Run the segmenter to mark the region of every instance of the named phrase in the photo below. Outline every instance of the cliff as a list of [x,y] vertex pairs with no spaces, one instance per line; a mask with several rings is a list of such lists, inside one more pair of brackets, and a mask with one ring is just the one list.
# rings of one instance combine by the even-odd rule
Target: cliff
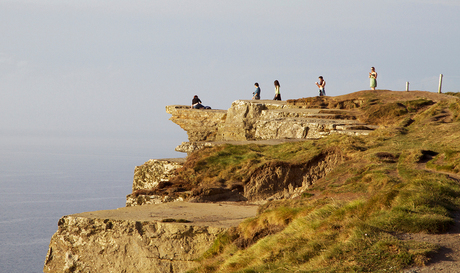
[[[335,109],[331,109],[323,103],[309,104],[290,103],[283,101],[264,100],[260,101],[248,100],[236,100],[227,111],[220,110],[192,109],[186,106],[176,105],[167,106],[166,111],[172,115],[170,119],[187,132],[189,139],[189,143],[183,143],[175,150],[189,153],[206,146],[218,145],[223,142],[228,143],[234,141],[253,141],[283,139],[296,139],[301,140],[321,138],[333,134],[367,135],[371,131],[379,127],[361,122],[357,119],[361,113],[356,110],[342,109],[343,104],[332,105]],[[355,103],[359,104],[359,100]]]
[[[236,100],[228,110],[191,109],[189,106],[179,105],[166,106],[166,111],[172,115],[170,119],[186,131],[190,142],[184,142],[176,148],[176,151],[191,153],[204,148],[228,144],[245,144],[274,145],[281,143],[303,141],[310,139],[317,139],[334,134],[367,135],[379,126],[358,121],[361,114],[358,108],[366,99],[360,98],[344,100],[313,98],[313,100],[303,102]],[[170,181],[174,180],[176,171],[183,166],[183,162],[179,162],[151,160],[136,168],[132,194],[127,196],[127,206],[131,206],[188,200],[196,202],[211,201],[249,201],[258,202],[262,201],[297,197],[317,180],[322,178],[344,159],[341,151],[329,151],[312,158],[308,163],[296,164],[272,163],[261,166],[249,176],[247,181],[239,181],[236,186],[228,184],[220,185],[204,185],[194,192],[186,186],[173,187]]]
[[51,239],[48,253],[45,261],[44,272],[184,272],[197,264],[194,260],[200,257],[212,244],[216,237],[224,231],[239,224],[243,219],[255,216],[257,210],[257,206],[230,204],[210,204],[181,202],[121,208],[116,210],[99,211],[76,214],[62,217],[58,223],[58,230]]
[[[389,187],[396,181],[402,185],[409,180],[407,166],[414,164],[417,171],[427,155],[432,156],[443,152],[440,146],[432,145],[424,150],[411,146],[405,152],[399,143],[418,141],[418,146],[427,145],[423,140],[426,129],[444,123],[449,124],[458,119],[458,100],[447,103],[450,98],[437,94],[381,91],[383,92],[358,92],[344,97],[308,98],[284,102],[264,101],[235,101],[229,110],[215,110],[191,109],[187,106],[174,105],[165,107],[173,121],[187,131],[189,142],[183,143],[176,149],[188,153],[187,159],[151,159],[134,169],[132,192],[127,197],[126,207],[113,210],[81,213],[62,217],[58,223],[58,231],[52,236],[43,272],[182,272],[201,265],[197,260],[214,244],[235,244],[230,247],[231,258],[218,258],[210,268],[226,272],[247,266],[243,260],[258,260],[258,253],[246,258],[234,251],[249,251],[251,245],[266,236],[279,233],[297,217],[297,222],[280,240],[290,248],[285,250],[274,250],[272,245],[263,246],[264,260],[272,264],[290,253],[289,249],[307,248],[341,237],[335,235],[317,243],[308,244],[315,236],[313,228],[303,226],[305,214],[317,224],[330,213],[316,213],[315,206],[329,205],[332,211],[349,201],[384,200],[377,205],[369,204],[364,208],[384,210],[393,204],[385,198],[370,198],[382,188],[392,196],[399,193]],[[331,234],[345,234],[352,221],[338,225],[334,219],[322,228]],[[307,263],[308,259],[301,258],[285,263],[286,268],[295,269],[297,262]],[[438,158],[436,164],[456,159],[446,152],[446,156]],[[437,215],[441,230],[448,221]],[[410,141],[404,138],[411,129],[422,134],[413,133]],[[299,238],[292,241],[306,242],[292,247],[290,237]],[[302,251],[318,255],[316,247]],[[226,232],[231,235],[222,242],[219,238]],[[361,213],[352,211],[350,219],[357,215]],[[365,226],[375,225],[377,220],[373,220]],[[351,204],[349,210],[361,207]],[[310,238],[300,238],[305,232]],[[254,218],[241,224],[243,220],[250,217]],[[379,232],[385,229],[383,225],[378,227]],[[353,245],[364,245],[356,240]],[[339,241],[330,244],[339,247]],[[292,232],[302,227],[302,232]],[[370,133],[380,127],[374,135]],[[453,133],[449,131],[443,137]]]
[[[190,153],[204,148],[217,146],[229,143],[238,145],[245,144],[274,145],[287,142],[304,141],[310,139],[317,139],[334,134],[367,135],[379,126],[358,121],[361,113],[358,109],[365,99],[359,98],[344,100],[313,98],[313,100],[301,102],[239,100],[234,102],[229,110],[192,109],[188,106],[178,105],[166,106],[166,111],[172,115],[170,119],[188,132],[189,142],[184,142],[175,149],[179,151]],[[194,202],[213,201],[259,201],[288,198],[292,198],[298,196],[317,180],[323,177],[337,165],[343,161],[343,155],[338,151],[329,151],[316,157],[309,162],[298,165],[293,164],[273,163],[259,167],[245,182],[236,187],[232,185],[213,185],[203,186],[198,193],[192,191],[189,185],[173,188],[171,183],[178,169],[183,168],[184,160],[169,159],[165,160],[150,160],[135,168],[133,192],[127,196],[127,206],[132,206],[189,200]]]

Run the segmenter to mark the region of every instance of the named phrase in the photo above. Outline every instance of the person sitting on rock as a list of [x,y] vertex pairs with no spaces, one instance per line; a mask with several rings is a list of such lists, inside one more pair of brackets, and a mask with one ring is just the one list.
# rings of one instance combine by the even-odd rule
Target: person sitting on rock
[[204,108],[204,105],[203,107],[201,100],[197,97],[199,96],[195,95],[194,96],[192,100],[192,103],[191,108],[198,109]]
[[210,106],[206,106],[202,105],[202,103],[200,99],[199,99],[197,95],[194,95],[193,100],[192,98],[192,103],[191,108],[196,109],[211,109],[211,107]]

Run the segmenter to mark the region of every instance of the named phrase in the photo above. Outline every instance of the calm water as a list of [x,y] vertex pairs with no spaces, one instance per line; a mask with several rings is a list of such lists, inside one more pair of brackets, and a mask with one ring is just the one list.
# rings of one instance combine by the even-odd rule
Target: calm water
[[0,146],[0,272],[43,272],[43,266],[51,236],[56,232],[58,219],[65,215],[81,212],[116,208],[125,206],[125,197],[131,190],[134,166],[142,164],[150,158],[157,158],[152,150],[141,148],[143,142],[132,145],[123,145],[112,140],[96,139],[54,139],[46,138],[46,141],[38,141],[34,138],[24,139],[1,139]]

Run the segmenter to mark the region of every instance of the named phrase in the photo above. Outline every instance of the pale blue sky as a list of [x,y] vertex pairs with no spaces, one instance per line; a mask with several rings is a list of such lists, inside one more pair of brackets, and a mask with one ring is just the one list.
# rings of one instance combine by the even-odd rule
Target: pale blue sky
[[270,99],[274,96],[273,80],[280,80],[282,99],[316,96],[317,92],[314,83],[321,74],[327,82],[327,94],[333,96],[368,89],[369,81],[367,76],[371,66],[375,66],[379,74],[378,89],[404,90],[406,81],[411,82],[410,89],[436,92],[440,73],[444,74],[443,91],[460,92],[459,50],[460,40],[460,1],[423,1],[417,0],[359,1],[259,0],[205,1],[75,0],[0,0],[0,136],[7,139],[28,134],[45,136],[98,137],[103,142],[109,136],[117,141],[137,143],[148,150],[152,157],[167,155],[187,137],[178,126],[169,121],[163,107],[170,104],[189,104],[193,95],[198,94],[204,103],[214,108],[227,109],[234,100],[251,98],[254,82],[260,82],[263,99]]

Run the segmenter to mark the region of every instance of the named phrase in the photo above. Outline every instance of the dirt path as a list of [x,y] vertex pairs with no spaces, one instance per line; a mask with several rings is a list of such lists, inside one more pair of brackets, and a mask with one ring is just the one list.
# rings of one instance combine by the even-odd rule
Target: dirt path
[[[400,239],[407,240],[412,240],[432,243],[437,245],[441,248],[437,252],[429,256],[430,260],[424,267],[415,267],[403,272],[406,273],[420,273],[437,272],[460,273],[460,211],[457,211],[452,215],[454,219],[454,224],[448,232],[441,234],[425,234],[421,233],[413,234],[405,234],[400,237]],[[455,174],[440,171],[436,171],[426,168],[426,162],[432,159],[432,156],[427,155],[424,160],[418,164],[418,169],[432,172],[441,173],[449,176],[449,178],[460,182],[460,176]]]
[[423,267],[415,267],[405,271],[405,273],[422,273],[435,272],[458,273],[460,272],[460,211],[456,211],[454,215],[455,224],[447,233],[441,234],[406,234],[402,236],[402,239],[420,241],[432,243],[441,247],[437,252],[430,256],[431,260]]

